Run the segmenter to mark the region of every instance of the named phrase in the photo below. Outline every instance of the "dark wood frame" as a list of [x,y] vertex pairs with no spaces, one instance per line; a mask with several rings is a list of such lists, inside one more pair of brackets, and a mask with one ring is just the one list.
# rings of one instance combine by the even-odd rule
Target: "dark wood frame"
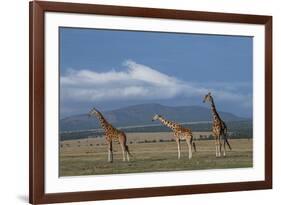
[[[204,193],[234,191],[262,189],[268,189],[272,188],[272,17],[270,16],[231,14],[221,13],[191,11],[145,8],[111,6],[86,4],[49,2],[30,2],[29,8],[30,10],[30,34],[29,38],[30,46],[30,110],[30,139],[29,158],[30,162],[29,167],[29,201],[34,204],[64,202],[82,201],[126,198],[145,197],[174,195]],[[222,22],[258,24],[265,26],[265,139],[265,181],[259,181],[196,185],[160,187],[98,191],[45,194],[44,190],[44,100],[45,96],[44,91],[44,13],[49,11],[54,12],[81,13],[88,14],[97,14],[119,16],[146,17],[168,19],[197,20],[201,21]]]

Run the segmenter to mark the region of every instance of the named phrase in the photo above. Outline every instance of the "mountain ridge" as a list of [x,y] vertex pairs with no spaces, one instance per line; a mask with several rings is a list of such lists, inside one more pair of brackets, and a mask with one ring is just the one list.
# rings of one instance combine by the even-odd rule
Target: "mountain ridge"
[[[138,125],[159,124],[159,122],[151,122],[152,118],[155,114],[159,114],[171,121],[182,122],[190,122],[211,121],[211,113],[210,108],[195,105],[187,106],[168,106],[160,104],[154,103],[149,104],[143,104],[133,105],[125,107],[107,111],[100,110],[104,115],[107,120],[115,126],[131,126]],[[92,129],[99,128],[100,124],[95,117],[90,117],[86,114],[77,114],[60,119],[60,131],[70,131]],[[240,117],[228,112],[219,111],[221,118],[225,121],[237,121],[247,119],[247,118]]]

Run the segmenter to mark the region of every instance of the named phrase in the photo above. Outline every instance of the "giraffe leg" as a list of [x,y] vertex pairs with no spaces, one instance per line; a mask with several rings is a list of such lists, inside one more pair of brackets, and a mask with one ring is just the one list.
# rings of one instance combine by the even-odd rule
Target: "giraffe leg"
[[221,157],[221,147],[222,149],[221,137],[219,137],[218,143],[219,141],[218,148],[219,148],[218,151],[218,156]]
[[129,162],[130,161],[130,157],[128,151],[126,151],[127,161]]
[[112,145],[112,141],[111,141],[109,142],[108,143],[108,162],[113,162],[113,156]]
[[125,154],[125,146],[124,148],[125,145],[120,143],[122,151],[123,159],[123,161],[126,161]]
[[219,140],[215,139],[215,143],[216,151],[216,157],[218,157],[218,142],[217,141]]
[[223,156],[226,156],[226,140],[224,140],[223,151]]
[[126,144],[124,144],[126,156],[127,156],[127,160],[129,163],[130,159],[130,154],[131,156],[128,145]]
[[178,137],[176,140],[178,151],[178,160],[179,158],[180,160],[181,154],[180,151],[181,153],[180,148],[180,140]]
[[188,147],[189,155],[189,159],[193,158],[192,157],[192,153],[191,140],[190,139],[186,139],[186,140]]
[[216,142],[216,157],[220,157],[220,146],[219,139],[217,136],[216,140],[215,144]]

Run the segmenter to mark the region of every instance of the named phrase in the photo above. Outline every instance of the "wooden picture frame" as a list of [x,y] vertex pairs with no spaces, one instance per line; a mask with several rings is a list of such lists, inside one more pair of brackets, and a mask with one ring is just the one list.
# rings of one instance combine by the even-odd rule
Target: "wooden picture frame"
[[[67,202],[81,201],[145,197],[190,194],[251,190],[272,188],[272,17],[268,16],[237,14],[191,11],[161,9],[128,7],[85,4],[34,1],[29,4],[30,14],[30,34],[29,38],[30,46],[30,76],[30,99],[30,129],[29,158],[30,162],[29,169],[29,201],[33,204]],[[45,61],[44,54],[45,50],[44,39],[44,16],[46,12],[63,12],[77,14],[92,14],[118,16],[184,20],[189,20],[215,22],[237,23],[265,25],[265,48],[264,52],[265,58],[265,131],[265,142],[264,146],[265,152],[265,180],[259,181],[224,183],[192,185],[169,186],[142,188],[110,190],[88,191],[61,193],[45,193],[45,183],[44,178],[45,174],[44,165],[45,148],[44,144],[45,128],[44,122],[45,118],[45,73]]]

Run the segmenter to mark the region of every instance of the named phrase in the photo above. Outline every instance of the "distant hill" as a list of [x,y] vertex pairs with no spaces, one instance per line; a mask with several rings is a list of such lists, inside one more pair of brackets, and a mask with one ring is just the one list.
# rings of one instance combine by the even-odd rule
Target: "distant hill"
[[[152,122],[152,118],[155,114],[159,114],[170,120],[178,122],[190,122],[211,121],[211,113],[210,108],[198,106],[180,106],[176,107],[166,106],[159,104],[141,104],[139,105],[130,106],[110,111],[106,111],[102,112],[107,120],[115,126],[119,127],[126,126],[135,126],[144,125],[159,124],[159,122]],[[82,114],[80,115],[76,115],[64,118],[60,120],[60,132],[64,131],[68,131],[83,130],[100,128],[100,124],[95,117],[90,117],[86,114]],[[219,111],[221,118],[225,121],[235,121],[246,120],[231,113]]]

